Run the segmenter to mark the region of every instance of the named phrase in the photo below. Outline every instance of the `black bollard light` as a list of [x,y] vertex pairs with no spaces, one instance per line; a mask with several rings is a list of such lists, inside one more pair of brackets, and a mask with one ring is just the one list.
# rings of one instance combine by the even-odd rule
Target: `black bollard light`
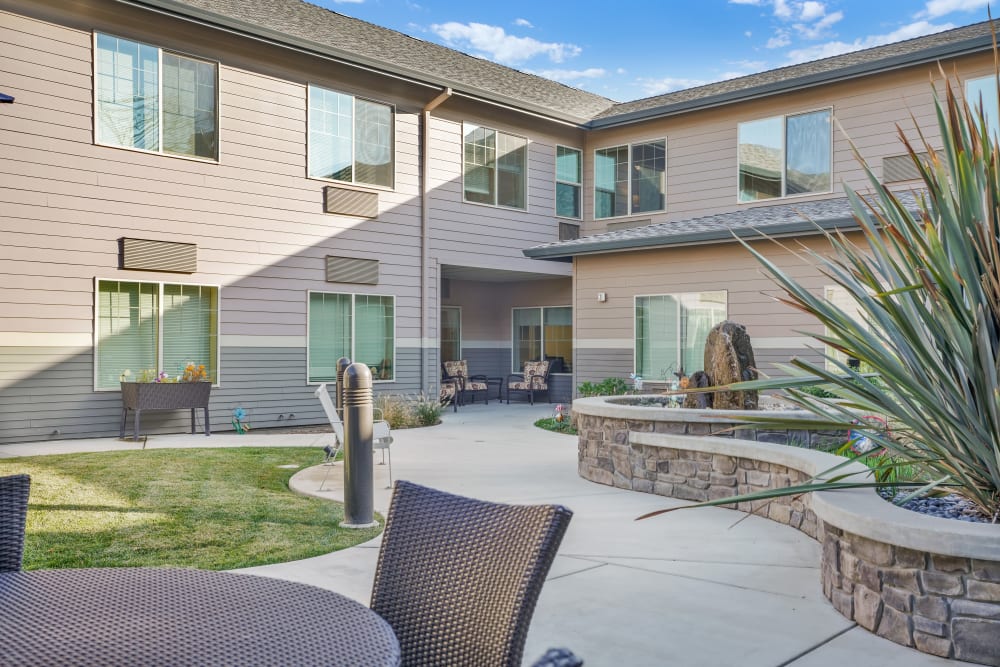
[[375,526],[374,516],[373,465],[373,398],[371,373],[366,364],[352,363],[344,373],[344,413],[343,417],[345,438],[344,457],[344,507],[345,519],[340,525],[347,528],[366,528]]
[[340,357],[336,363],[336,380],[334,404],[338,416],[343,420],[343,406],[344,384],[344,373],[351,364],[351,360],[346,357]]

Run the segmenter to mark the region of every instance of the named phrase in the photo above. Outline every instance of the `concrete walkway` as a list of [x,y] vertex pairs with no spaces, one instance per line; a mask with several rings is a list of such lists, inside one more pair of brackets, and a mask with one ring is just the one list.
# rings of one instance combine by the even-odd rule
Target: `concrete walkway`
[[[673,500],[601,486],[580,479],[576,473],[576,438],[535,429],[531,422],[550,413],[550,406],[492,405],[444,413],[441,426],[394,432],[392,459],[394,476],[459,494],[512,503],[561,503],[575,514],[536,609],[525,652],[527,665],[551,646],[568,646],[591,667],[729,666],[798,667],[899,664],[909,667],[955,667],[966,663],[935,658],[880,639],[841,617],[825,599],[820,589],[818,543],[791,528],[723,509],[702,508],[635,523],[634,517],[654,509],[679,504]],[[242,571],[315,584],[368,603],[378,549],[378,539],[351,549],[301,561],[251,568]],[[152,436],[146,447],[261,446],[322,446],[330,435],[252,433],[243,437],[232,434]],[[132,448],[137,445],[106,439],[0,446],[0,456]],[[342,498],[342,466],[302,470],[291,479],[295,491],[330,498]],[[389,499],[387,466],[376,466],[376,509],[385,512]]]

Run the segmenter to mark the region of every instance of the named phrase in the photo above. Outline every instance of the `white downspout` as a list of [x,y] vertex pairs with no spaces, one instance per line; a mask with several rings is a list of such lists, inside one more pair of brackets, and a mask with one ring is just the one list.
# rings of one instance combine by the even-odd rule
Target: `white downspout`
[[429,388],[427,357],[428,334],[430,329],[428,301],[429,283],[428,275],[429,253],[429,231],[430,225],[428,176],[430,165],[430,128],[431,112],[452,96],[452,89],[448,86],[423,107],[421,117],[421,144],[420,195],[421,199],[420,272],[420,384],[422,392]]

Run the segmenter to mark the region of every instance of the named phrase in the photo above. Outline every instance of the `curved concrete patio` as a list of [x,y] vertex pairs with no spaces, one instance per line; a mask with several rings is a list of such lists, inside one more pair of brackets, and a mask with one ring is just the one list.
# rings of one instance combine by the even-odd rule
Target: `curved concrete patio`
[[[512,503],[562,503],[576,513],[537,606],[525,653],[527,664],[551,646],[568,646],[591,667],[621,664],[631,667],[672,665],[709,666],[814,667],[845,664],[868,665],[896,663],[914,667],[941,667],[967,664],[929,656],[878,638],[840,616],[823,597],[819,580],[819,545],[790,527],[723,509],[702,508],[635,523],[635,516],[679,501],[596,485],[577,476],[577,438],[543,431],[532,426],[534,419],[550,414],[550,406],[472,405],[443,415],[444,423],[435,427],[394,432],[393,476],[461,494]],[[301,561],[249,568],[245,572],[300,581],[335,590],[367,603],[377,558],[378,539],[351,549]],[[267,446],[322,446],[330,435],[252,432],[245,437],[232,434],[152,436],[146,447]],[[132,448],[137,446],[115,440],[87,440],[0,446],[0,457],[59,452]],[[292,486],[300,492],[331,498],[342,497],[342,467],[337,463],[320,491],[328,467],[317,467],[296,474]],[[385,511],[389,499],[387,467],[376,466],[376,510]],[[336,619],[330,619],[330,632],[337,632]]]

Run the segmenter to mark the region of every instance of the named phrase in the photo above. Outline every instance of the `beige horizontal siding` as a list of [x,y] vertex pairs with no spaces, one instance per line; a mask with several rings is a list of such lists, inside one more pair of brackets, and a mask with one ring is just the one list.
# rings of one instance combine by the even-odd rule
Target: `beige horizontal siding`
[[[932,145],[939,145],[930,77],[939,77],[938,65],[934,63],[691,113],[588,133],[586,138],[584,199],[586,220],[583,231],[586,235],[604,231],[608,222],[649,219],[654,223],[738,210],[749,205],[737,203],[737,132],[739,123],[784,114],[790,114],[831,107],[835,120],[833,132],[833,185],[831,193],[769,201],[775,204],[843,195],[842,183],[865,190],[869,185],[853,153],[852,142],[880,177],[882,158],[905,152],[897,133],[897,124],[915,141],[918,127]],[[667,211],[599,221],[593,221],[593,151],[599,148],[667,137]],[[945,72],[956,69],[964,79],[992,73],[992,56],[985,54],[944,61]]]

